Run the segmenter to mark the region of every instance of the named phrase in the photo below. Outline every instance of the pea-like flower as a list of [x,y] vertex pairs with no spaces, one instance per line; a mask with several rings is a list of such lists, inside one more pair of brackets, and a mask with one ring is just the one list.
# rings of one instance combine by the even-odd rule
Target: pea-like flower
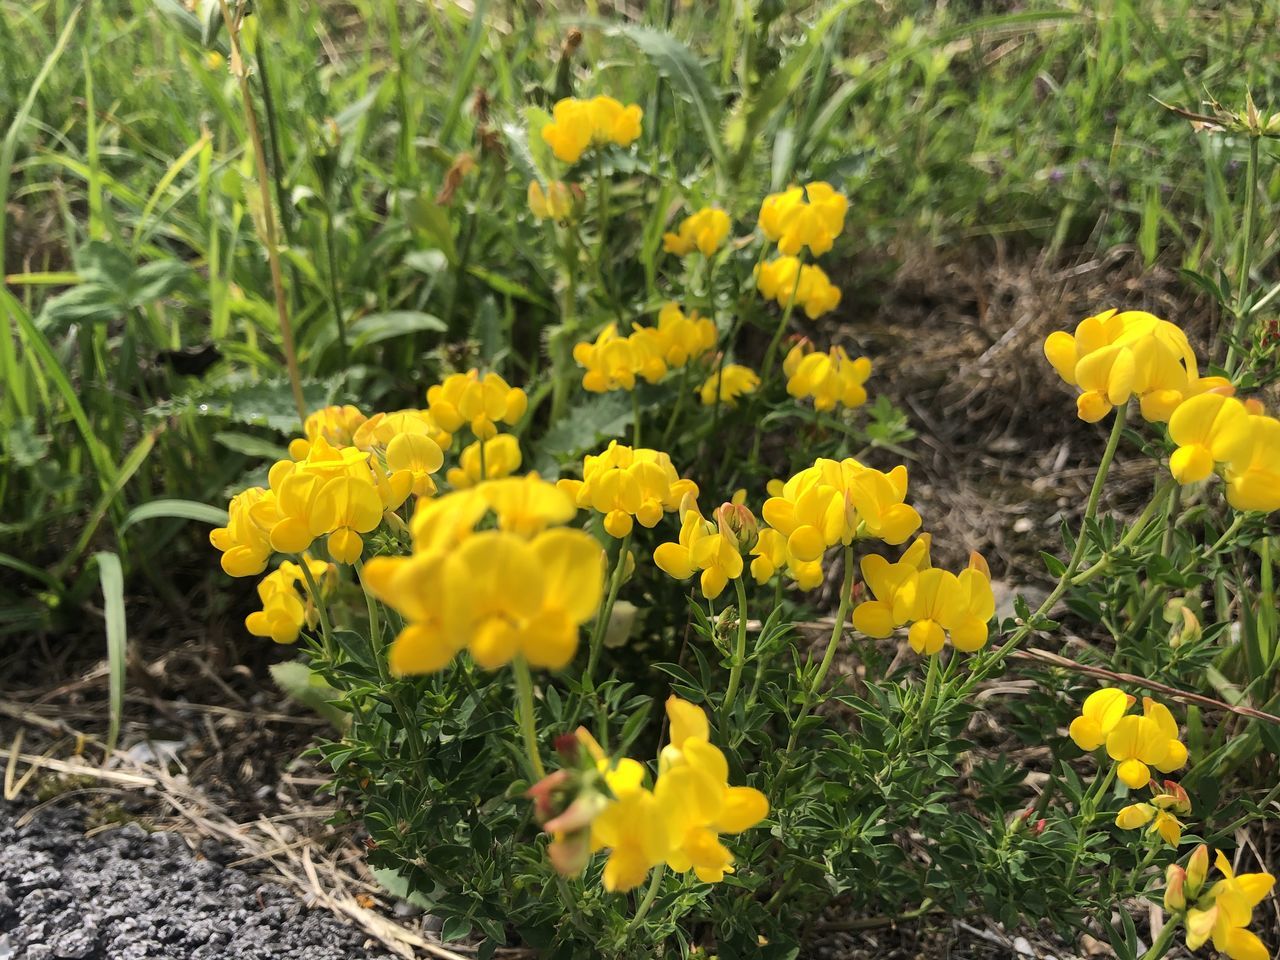
[[921,572],[929,568],[931,537],[927,534],[921,534],[896,562],[891,562],[879,555],[870,554],[862,558],[860,565],[864,582],[872,595],[872,599],[863,601],[854,609],[852,621],[855,629],[869,637],[881,639],[889,637],[897,627],[905,626],[905,605],[897,601],[904,588]]
[[717,340],[717,331],[714,323],[710,318],[702,317],[694,310],[685,315],[677,303],[668,302],[659,310],[657,327],[652,328],[636,327],[635,332],[647,331],[664,362],[669,368],[676,369],[702,357],[714,348]]
[[[489,439],[473,442],[461,451],[457,466],[447,471],[446,478],[452,487],[459,490],[471,487],[483,480],[491,480],[509,477],[522,466],[522,455],[517,438],[510,434],[499,434]],[[481,444],[485,454],[481,458]]]
[[829,252],[837,236],[843,231],[849,201],[828,183],[816,181],[804,187],[794,186],[783,192],[766,196],[761,205],[759,216],[759,225],[766,238],[778,244],[779,252],[787,256],[794,256],[807,246],[814,256]]
[[598,96],[589,100],[570,98],[561,99],[553,106],[552,121],[543,127],[540,134],[558,159],[566,163],[576,163],[589,148],[611,143],[627,148],[640,136],[643,110],[637,105],[624,105],[612,97]]
[[616,323],[610,323],[603,328],[594,342],[583,341],[574,345],[573,354],[575,362],[585,370],[582,381],[583,388],[591,392],[609,392],[615,390],[634,390],[638,376],[654,384],[666,375],[668,369],[664,356],[663,344],[652,328],[638,327],[625,337],[618,335]]
[[775,300],[783,309],[792,304],[800,305],[809,319],[814,320],[836,308],[841,300],[841,290],[832,284],[826,273],[818,265],[802,264],[795,256],[783,256],[758,265],[755,269],[757,288],[766,299]]
[[527,190],[527,204],[534,217],[541,220],[567,221],[572,215],[575,203],[575,194],[573,188],[561,181],[553,181],[548,184],[545,190],[539,181],[531,180]]
[[676,579],[685,580],[700,570],[700,587],[705,598],[714,599],[721,594],[728,582],[741,576],[744,569],[743,553],[749,551],[754,545],[757,534],[755,519],[745,506],[739,507],[730,504],[731,513],[722,508],[716,511],[717,523],[708,522],[700,513],[695,502],[689,497],[681,508],[681,529],[678,542],[661,543],[654,551],[654,560],[659,569]]
[[722,246],[731,228],[729,216],[725,211],[712,207],[705,207],[683,219],[675,231],[662,234],[664,251],[685,257],[696,249],[705,256],[709,257]]
[[867,403],[867,394],[864,385],[871,373],[872,363],[867,357],[850,358],[843,346],[833,346],[827,353],[815,352],[812,343],[806,339],[800,339],[788,352],[783,363],[783,372],[788,377],[787,392],[798,399],[812,398],[815,408],[820,411],[831,411],[838,405],[852,409]]
[[1216,857],[1216,867],[1223,877],[1206,891],[1204,887],[1208,870],[1208,848],[1202,844],[1194,853],[1188,866],[1181,874],[1175,874],[1174,895],[1166,894],[1166,907],[1172,910],[1185,910],[1186,944],[1189,950],[1195,951],[1211,939],[1215,949],[1233,960],[1269,960],[1270,952],[1258,937],[1248,929],[1254,910],[1270,892],[1275,883],[1275,877],[1266,872],[1235,874],[1228,860],[1220,850]]
[[255,576],[265,569],[273,550],[270,540],[270,531],[253,518],[254,507],[265,501],[273,505],[274,494],[262,487],[251,487],[234,496],[228,505],[228,525],[211,530],[210,542],[222,555],[220,561],[223,571],[233,577]]
[[1246,448],[1234,452],[1233,458],[1227,463],[1224,474],[1227,502],[1236,510],[1269,512],[1280,509],[1280,419],[1254,413],[1249,419],[1249,440]]
[[1189,399],[1178,406],[1169,419],[1169,437],[1177,446],[1170,458],[1170,472],[1180,484],[1199,482],[1209,477],[1217,464],[1245,458],[1250,452],[1253,423],[1245,404],[1233,397],[1207,393]]
[[1152,789],[1152,801],[1131,804],[1121,809],[1116,816],[1115,823],[1120,829],[1131,830],[1149,826],[1148,832],[1158,834],[1166,843],[1175,848],[1179,846],[1184,826],[1177,816],[1191,813],[1191,804],[1187,792],[1176,782],[1167,779],[1162,787],[1157,786],[1154,781],[1150,784]]
[[761,381],[759,375],[749,367],[734,363],[728,363],[713,372],[697,390],[703,406],[714,406],[718,401],[733,408],[740,397],[754,393],[759,388]]
[[323,408],[308,415],[304,421],[303,427],[304,437],[292,440],[289,445],[290,456],[297,461],[306,458],[311,444],[322,436],[334,448],[352,445],[355,432],[366,420],[365,415],[354,405],[335,405]]
[[694,482],[679,476],[667,453],[647,448],[632,448],[613,441],[603,453],[584,457],[583,480],[561,479],[557,485],[580,507],[593,509],[604,515],[604,528],[613,537],[622,538],[632,531],[635,520],[648,529],[655,526],[664,513],[678,510],[687,495],[696,498],[698,490]]
[[1118,763],[1117,777],[1132,789],[1138,789],[1151,780],[1151,766],[1164,773],[1170,773],[1187,764],[1187,748],[1179,741],[1177,724],[1168,708],[1149,698],[1143,698],[1144,711],[1142,716],[1130,715],[1122,717],[1107,735],[1105,744],[1108,755]]
[[384,505],[371,478],[344,475],[327,480],[317,495],[310,515],[311,533],[316,536],[327,533],[327,545],[330,556],[338,563],[354,564],[363,552],[362,535],[373,531],[382,520]]
[[452,433],[440,427],[427,410],[405,409],[389,413],[379,412],[373,414],[354,431],[352,445],[363,452],[384,454],[387,447],[396,436],[403,434],[423,434],[435,442],[443,452],[452,446]]
[[464,425],[468,426],[475,437],[482,440],[496,436],[498,422],[512,425],[519,421],[527,409],[527,396],[522,389],[511,387],[498,373],[491,371],[482,375],[474,368],[468,372],[452,374],[440,384],[432,386],[427,393],[428,411],[435,422],[444,430],[454,434]]
[[[251,635],[269,638],[279,644],[295,643],[304,624],[314,628],[317,617],[316,598],[312,597],[305,583],[301,567],[292,561],[284,561],[277,569],[262,579],[256,588],[263,609],[250,613],[245,620],[245,627]],[[307,557],[302,560],[325,594],[324,584],[331,582],[335,567],[323,561]]]
[[1080,715],[1073,719],[1068,733],[1079,748],[1089,753],[1102,746],[1136,699],[1116,688],[1104,688],[1093,692],[1085,699]]
[[986,563],[976,552],[970,556],[970,564],[958,575],[932,568],[922,570],[895,594],[893,619],[911,623],[907,640],[915,652],[930,655],[940,652],[948,635],[956,649],[972,653],[985,646],[988,635],[988,622],[994,614],[995,604]]
[[644,786],[645,768],[638,762],[624,758],[605,774],[605,780],[614,798],[591,823],[591,846],[593,850],[609,849],[602,877],[604,888],[610,892],[625,892],[639,885],[652,868],[664,862],[670,848],[670,835],[667,816],[652,791]]

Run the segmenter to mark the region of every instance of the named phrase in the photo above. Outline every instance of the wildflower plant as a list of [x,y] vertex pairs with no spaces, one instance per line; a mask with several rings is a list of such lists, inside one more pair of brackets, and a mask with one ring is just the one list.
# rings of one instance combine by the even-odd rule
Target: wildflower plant
[[[624,86],[589,96],[561,96],[515,132],[520,162],[493,179],[494,199],[521,211],[530,251],[555,291],[554,317],[530,334],[517,311],[429,358],[430,383],[413,406],[378,411],[358,402],[309,410],[299,434],[258,484],[236,491],[211,541],[228,576],[257,578],[260,604],[244,621],[250,634],[298,646],[349,722],[318,749],[342,818],[358,817],[369,832],[369,860],[380,880],[443,919],[446,940],[472,939],[480,956],[519,943],[554,956],[798,956],[806,921],[827,908],[898,919],[980,907],[1012,925],[1025,915],[1108,940],[1124,960],[1157,960],[1180,929],[1190,950],[1210,943],[1236,960],[1263,960],[1252,916],[1271,884],[1266,872],[1236,872],[1221,852],[1212,886],[1201,846],[1182,866],[1190,842],[1228,845],[1259,806],[1217,790],[1277,747],[1274,731],[1215,732],[1200,708],[1223,710],[1235,723],[1243,700],[1275,696],[1271,513],[1280,507],[1280,425],[1263,407],[1245,363],[1212,364],[1177,321],[1110,307],[1045,340],[1041,361],[1073,391],[1075,416],[1110,428],[1088,495],[1043,554],[1054,587],[1035,611],[1019,598],[999,613],[991,563],[968,544],[940,543],[913,502],[905,421],[876,395],[875,363],[829,319],[843,302],[836,257],[856,209],[851,187],[815,175],[748,201],[705,167],[665,173],[662,132]],[[1103,492],[1122,443],[1150,474],[1152,494],[1133,520],[1103,510]],[[993,753],[963,764],[995,710],[1013,715],[1034,761]],[[1078,662],[1030,645],[1060,635],[1068,615],[1110,634]],[[1169,922],[1143,942],[1126,909],[1136,896],[1164,903]],[[1188,689],[1209,668],[1243,695],[1229,703]],[[1023,704],[1000,681],[1008,672],[1039,670]],[[1232,559],[1245,544],[1261,555],[1262,573],[1239,569]]]

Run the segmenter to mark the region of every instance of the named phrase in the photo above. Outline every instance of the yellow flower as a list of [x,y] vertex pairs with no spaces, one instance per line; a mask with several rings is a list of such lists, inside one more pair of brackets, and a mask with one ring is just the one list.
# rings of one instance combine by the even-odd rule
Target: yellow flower
[[736,406],[736,402],[741,396],[753,393],[757,390],[761,382],[759,375],[748,367],[739,364],[729,363],[712,373],[697,390],[704,406],[715,406],[718,397],[719,401],[730,407]]
[[529,183],[527,194],[527,203],[532,214],[539,220],[567,221],[572,213],[574,204],[574,196],[570,187],[561,181],[553,181],[548,184],[545,192],[540,181],[534,180]]
[[428,411],[434,421],[449,433],[455,433],[465,424],[469,426],[474,436],[483,440],[493,437],[497,432],[496,422],[502,422],[511,425],[519,421],[527,409],[527,396],[523,390],[511,387],[500,375],[492,371],[482,375],[473,368],[466,374],[459,373],[450,375],[440,384],[432,386],[427,393]]
[[568,98],[558,101],[553,108],[553,120],[542,128],[540,135],[560,161],[575,164],[590,147],[613,143],[623,147],[630,146],[639,136],[641,131],[642,109],[637,105],[624,106],[612,97],[598,96],[590,100]]
[[731,224],[727,213],[717,208],[706,207],[685,218],[679,225],[675,233],[668,232],[663,234],[663,245],[666,252],[685,257],[695,249],[709,258],[724,242],[730,230]]
[[770,527],[765,526],[760,529],[756,544],[751,551],[753,558],[749,569],[756,582],[762,584],[770,580],[781,569],[785,567],[788,562],[785,537]]
[[760,227],[768,240],[778,242],[779,253],[793,257],[807,246],[816,257],[830,250],[834,240],[843,230],[849,200],[827,183],[819,181],[808,184],[804,189],[793,186],[783,193],[768,195],[762,203],[759,218]]
[[264,570],[273,551],[268,530],[253,519],[253,508],[264,501],[274,502],[274,494],[260,487],[251,487],[233,497],[229,504],[227,525],[210,531],[210,542],[222,554],[220,562],[224,572],[233,577],[255,576]]
[[[517,438],[510,434],[500,434],[486,440],[474,442],[463,449],[459,457],[459,465],[446,471],[446,479],[456,489],[463,489],[473,486],[483,480],[492,480],[507,477],[515,473],[522,465],[522,455]],[[481,467],[481,442],[484,450],[483,477]]]
[[1236,510],[1269,512],[1280,509],[1280,420],[1255,413],[1249,417],[1249,440],[1247,450],[1233,451],[1234,455],[1226,467],[1224,475],[1226,482],[1226,500]]
[[[580,627],[596,613],[603,592],[604,554],[597,540],[583,531],[551,526],[572,516],[572,504],[550,484],[534,476],[480,486],[420,503],[413,522],[414,552],[410,557],[376,557],[365,566],[365,584],[379,598],[400,612],[408,622],[389,652],[392,669],[399,674],[435,672],[447,665],[456,653],[466,648],[481,667],[494,670],[520,655],[533,665],[557,670],[568,663],[576,652]],[[476,530],[491,508],[497,516],[497,529]]]
[[308,549],[317,535],[328,531],[312,532],[312,521],[317,499],[328,478],[326,474],[309,470],[305,460],[297,465],[290,461],[280,461],[273,465],[268,475],[273,497],[259,502],[253,509],[254,516],[261,526],[268,528],[272,549],[284,553],[299,554]]
[[604,528],[612,536],[620,539],[632,531],[634,520],[648,528],[655,526],[663,513],[678,510],[686,495],[696,498],[698,490],[693,481],[680,478],[667,453],[645,448],[630,448],[613,441],[603,453],[584,457],[583,480],[561,479],[557,485],[580,507],[593,509],[604,515]]
[[[652,329],[659,352],[664,362],[671,368],[682,367],[691,360],[698,359],[714,348],[717,338],[716,328],[712,319],[701,317],[693,310],[686,316],[675,302],[668,302],[659,311],[657,327]],[[636,327],[637,332],[646,328]]]
[[697,571],[701,571],[700,584],[704,596],[709,599],[717,598],[730,580],[736,579],[743,574],[744,565],[738,542],[731,531],[704,520],[695,503],[690,500],[681,509],[681,529],[678,543],[663,543],[656,548],[653,556],[656,565],[668,575],[680,580],[688,579]]
[[841,298],[841,291],[831,283],[826,273],[819,266],[808,264],[801,265],[797,257],[783,256],[757,266],[754,270],[758,289],[766,299],[772,299],[785,308],[793,302],[801,306],[809,319],[816,319],[839,305]]
[[896,621],[911,622],[907,641],[917,653],[932,655],[940,651],[948,634],[955,648],[964,652],[973,652],[983,647],[987,639],[987,624],[994,612],[995,605],[985,562],[976,554],[971,554],[970,565],[957,576],[949,572],[930,568],[922,570],[913,579],[909,579],[895,596],[893,616]]
[[381,521],[384,507],[371,478],[367,479],[346,475],[332,478],[326,482],[317,495],[310,517],[313,536],[328,533],[327,544],[330,556],[338,563],[351,564],[358,560],[363,550],[362,535],[375,529]]
[[311,444],[321,437],[334,447],[348,446],[352,444],[355,431],[365,422],[366,417],[358,408],[352,405],[326,407],[309,414],[303,425],[305,438],[295,438],[289,445],[290,456],[296,460],[304,459],[307,455]]
[[1135,698],[1115,688],[1104,688],[1093,692],[1085,700],[1080,715],[1073,720],[1069,729],[1070,736],[1079,748],[1089,753],[1102,746],[1133,703]]
[[882,556],[871,554],[861,558],[861,569],[863,579],[874,598],[860,603],[853,611],[853,627],[866,636],[880,639],[889,637],[895,628],[903,626],[907,620],[899,620],[895,612],[895,604],[900,593],[921,571],[930,568],[929,550],[932,538],[927,534],[921,534],[898,562],[891,563]]
[[645,767],[634,760],[622,759],[604,776],[613,798],[591,823],[591,849],[596,850],[608,848],[609,852],[602,878],[605,889],[610,892],[625,892],[639,885],[651,869],[664,861],[667,855],[670,841],[666,818],[653,793],[644,787]]
[[1253,423],[1245,405],[1235,398],[1215,393],[1205,393],[1184,401],[1173,412],[1169,420],[1169,437],[1178,446],[1170,457],[1170,472],[1180,484],[1194,483],[1206,479],[1213,473],[1215,464],[1246,458],[1250,453]]
[[1178,727],[1168,708],[1148,698],[1144,698],[1144,714],[1140,716],[1123,716],[1106,737],[1107,754],[1118,763],[1117,774],[1120,780],[1133,789],[1138,789],[1150,780],[1150,765],[1165,773],[1180,769],[1187,761],[1187,749],[1178,739]]
[[579,342],[573,348],[573,358],[585,371],[581,385],[590,392],[605,392],[621,389],[631,391],[635,386],[637,377],[642,377],[651,383],[657,382],[667,373],[667,366],[663,356],[665,346],[655,329],[637,326],[628,337],[618,336],[616,324],[610,323],[603,328],[594,342]]
[[389,413],[378,412],[372,415],[354,431],[352,443],[359,450],[371,453],[380,452],[385,453],[385,449],[395,437],[401,434],[421,434],[431,438],[442,450],[448,450],[452,444],[452,434],[439,426],[426,410],[406,409]]
[[1177,814],[1188,814],[1192,808],[1186,790],[1174,781],[1165,781],[1163,788],[1158,788],[1152,782],[1153,796],[1150,803],[1137,803],[1126,806],[1117,815],[1115,822],[1117,827],[1127,830],[1140,828],[1151,824],[1149,832],[1158,833],[1165,842],[1176,848],[1180,843],[1183,825],[1177,818]]
[[871,361],[865,357],[851,359],[843,347],[834,346],[826,353],[814,352],[812,344],[806,339],[801,339],[784,357],[783,370],[788,379],[787,390],[790,395],[799,399],[811,397],[817,410],[829,411],[839,404],[851,409],[863,405],[868,398],[864,385],[871,372]]
[[[1257,936],[1247,929],[1254,909],[1270,892],[1276,880],[1269,872],[1235,875],[1223,852],[1218,851],[1215,865],[1224,876],[1186,912],[1187,948],[1194,951],[1211,938],[1215,949],[1234,960],[1270,960],[1270,952]],[[1192,868],[1188,867],[1187,875],[1188,896],[1193,897]],[[1193,861],[1203,852],[1207,861],[1207,848],[1201,846],[1193,857]],[[1201,883],[1204,873],[1203,868],[1200,872]]]
[[709,742],[709,727],[704,712],[673,695],[667,700],[667,712],[670,723],[670,743],[661,751],[658,778],[654,793],[657,806],[666,814],[669,848],[664,859],[675,872],[685,872],[692,869],[703,882],[717,882],[733,870],[733,857],[719,839],[719,834],[737,834],[753,827],[768,815],[769,805],[765,795],[754,788],[728,785],[728,763],[722,752]]
[[437,472],[443,464],[443,453],[439,445],[427,435],[403,433],[395,436],[387,446],[385,455],[387,468],[395,475],[407,474],[412,483],[411,490],[416,497],[430,496],[436,492],[436,486],[431,475]]
[[[245,619],[246,630],[254,636],[267,637],[280,644],[291,644],[295,642],[304,624],[314,625],[316,615],[315,598],[311,597],[299,565],[285,560],[278,569],[264,577],[256,589],[263,608],[250,614]],[[331,564],[307,557],[303,560],[318,583],[323,584],[334,570]]]

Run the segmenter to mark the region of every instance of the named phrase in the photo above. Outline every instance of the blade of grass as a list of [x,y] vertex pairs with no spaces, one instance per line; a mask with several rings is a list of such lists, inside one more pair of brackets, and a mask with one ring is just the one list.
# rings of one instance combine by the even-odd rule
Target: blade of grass
[[105,754],[109,757],[117,744],[123,715],[124,689],[127,658],[127,630],[124,601],[124,577],[119,555],[105,551],[95,554],[102,593],[109,669],[109,723]]

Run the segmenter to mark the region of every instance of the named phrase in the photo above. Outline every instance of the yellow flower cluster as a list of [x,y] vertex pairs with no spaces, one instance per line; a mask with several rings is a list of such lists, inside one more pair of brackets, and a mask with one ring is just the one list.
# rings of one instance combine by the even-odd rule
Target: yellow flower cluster
[[1169,437],[1175,447],[1170,459],[1170,472],[1181,485],[1205,480],[1218,471],[1224,480],[1228,503],[1237,510],[1269,512],[1280,508],[1280,420],[1265,414],[1258,403],[1236,399],[1233,385],[1223,377],[1199,375],[1197,359],[1184,332],[1174,324],[1144,312],[1111,310],[1082,320],[1073,334],[1058,330],[1046,339],[1043,352],[1065,382],[1082,390],[1077,402],[1079,416],[1092,423],[1136,396],[1146,421],[1167,423]]
[[850,358],[843,347],[833,345],[827,353],[816,352],[808,338],[803,338],[790,349],[783,362],[783,372],[788,377],[787,392],[798,399],[812,398],[816,410],[829,412],[838,404],[851,409],[863,405],[868,398],[864,385],[871,373],[871,361],[866,357]]
[[792,186],[783,192],[766,196],[761,205],[758,224],[767,239],[778,244],[779,253],[789,257],[798,255],[806,246],[815,257],[829,251],[835,239],[843,230],[849,201],[827,182],[815,181],[804,187]]
[[304,437],[296,438],[290,442],[288,450],[294,460],[305,459],[312,443],[321,437],[332,446],[338,447],[354,445],[356,432],[366,421],[365,415],[354,405],[328,406],[309,414],[303,424]]
[[930,537],[922,534],[904,553],[899,561],[892,563],[879,555],[868,555],[861,560],[863,579],[873,599],[862,602],[853,611],[853,625],[861,633],[874,638],[888,638],[896,628],[909,624],[908,643],[918,653],[932,655],[940,652],[948,636],[956,649],[972,653],[984,647],[988,638],[988,623],[996,610],[988,566],[980,555],[972,553],[967,567],[958,574],[930,567]]
[[624,105],[610,96],[597,96],[590,99],[567,98],[559,101],[553,107],[552,121],[541,128],[541,137],[561,162],[576,163],[589,148],[611,143],[628,148],[639,136],[641,131],[642,109],[637,105]]
[[1270,951],[1255,934],[1248,930],[1255,909],[1270,892],[1275,883],[1275,877],[1267,872],[1236,874],[1222,852],[1218,851],[1215,865],[1223,877],[1206,889],[1209,866],[1209,848],[1202,843],[1193,853],[1186,868],[1173,863],[1166,872],[1165,909],[1179,915],[1185,914],[1186,944],[1189,950],[1195,951],[1211,940],[1215,949],[1233,960],[1270,960]]
[[[916,510],[904,502],[907,490],[907,470],[900,465],[886,474],[850,458],[842,461],[822,459],[788,479],[776,496],[770,497],[763,506],[763,519],[785,539],[785,561],[788,572],[802,589],[812,589],[822,582],[822,556],[829,547],[850,543],[856,538],[876,538],[890,544],[901,544],[918,529],[922,520]],[[762,568],[773,559],[762,550],[766,560]]]
[[509,434],[500,434],[486,440],[477,440],[462,450],[458,459],[458,466],[449,469],[445,477],[454,489],[466,489],[484,480],[500,479],[513,475],[522,466],[522,454],[516,437]]
[[1184,824],[1178,820],[1178,815],[1185,815],[1191,812],[1191,802],[1186,790],[1173,780],[1166,780],[1161,788],[1151,781],[1152,796],[1150,802],[1141,802],[1128,805],[1120,810],[1115,820],[1116,826],[1121,829],[1130,830],[1148,827],[1148,832],[1158,834],[1166,843],[1175,848],[1179,846]]
[[[251,635],[268,638],[279,644],[291,644],[296,641],[303,625],[314,627],[319,613],[307,587],[301,566],[291,561],[283,561],[278,568],[260,581],[256,590],[263,609],[250,613],[245,620],[245,627]],[[331,564],[305,556],[303,560],[313,580],[321,586],[322,595],[332,589],[336,568]]]
[[831,283],[829,277],[819,266],[803,263],[795,256],[782,256],[758,265],[755,269],[757,288],[765,298],[775,300],[783,309],[793,304],[800,305],[809,319],[815,319],[835,309],[841,301],[841,291]]
[[512,387],[495,371],[482,374],[473,369],[465,373],[457,373],[449,376],[440,384],[430,387],[427,393],[428,412],[433,420],[445,431],[456,433],[464,425],[468,426],[475,437],[484,441],[496,435],[498,421],[512,426],[522,418],[529,404],[524,390]]
[[699,396],[702,404],[706,406],[714,406],[718,401],[730,407],[736,406],[736,402],[741,396],[753,393],[759,388],[761,380],[758,374],[750,368],[740,364],[728,363],[710,375],[698,389]]
[[1164,773],[1170,773],[1185,765],[1188,758],[1187,748],[1179,741],[1177,724],[1168,708],[1149,698],[1144,698],[1142,716],[1127,714],[1129,707],[1135,702],[1134,698],[1114,688],[1104,688],[1091,694],[1084,702],[1081,715],[1073,720],[1069,731],[1073,740],[1082,750],[1093,751],[1105,745],[1108,756],[1118,764],[1116,771],[1118,778],[1132,789],[1139,789],[1151,781],[1151,766]]
[[678,510],[686,496],[697,497],[698,489],[694,481],[680,478],[667,453],[647,448],[632,448],[613,441],[604,452],[584,457],[582,480],[561,479],[556,486],[579,507],[592,509],[604,515],[604,528],[613,537],[622,538],[631,532],[635,521],[648,528],[655,526],[665,512]]
[[[575,872],[584,866],[586,852],[608,850],[603,876],[605,890],[623,893],[641,884],[651,869],[664,863],[677,873],[692,871],[700,880],[714,884],[733,871],[734,857],[719,837],[741,833],[759,824],[768,814],[769,806],[766,796],[754,788],[730,785],[728,764],[721,750],[710,742],[710,727],[703,709],[672,695],[665,705],[670,728],[669,742],[660,753],[657,778],[652,788],[646,786],[647,768],[629,757],[612,762],[586,730],[578,730],[578,739],[591,755],[593,779],[569,808],[556,816],[542,816],[544,828],[553,835],[551,861],[561,873]],[[541,803],[567,779],[563,770],[552,774],[530,792]],[[608,788],[607,799],[597,785],[601,779]]]
[[407,621],[389,651],[390,666],[398,675],[438,672],[465,648],[483,669],[497,669],[519,656],[535,667],[562,669],[576,653],[580,626],[596,614],[604,587],[604,554],[598,542],[585,531],[561,527],[576,513],[573,502],[552,484],[533,476],[482,482],[472,488],[419,502],[411,523],[413,550],[409,557],[373,557],[364,568],[364,582],[376,597],[398,611]]
[[703,518],[692,498],[688,497],[680,508],[681,528],[678,541],[660,544],[653,553],[654,563],[672,578],[684,580],[701,570],[700,585],[703,595],[710,600],[718,597],[728,582],[741,576],[744,568],[743,555],[755,548],[759,530],[755,518],[746,507],[727,502],[714,512],[715,522],[709,522]]
[[527,194],[527,204],[534,217],[540,220],[553,220],[562,222],[569,219],[574,209],[576,187],[571,187],[561,181],[551,181],[545,190],[536,179],[529,183]]
[[731,227],[729,216],[725,211],[712,207],[706,207],[683,219],[675,232],[663,233],[663,251],[683,257],[696,250],[708,257],[721,247],[727,237]]
[[594,342],[579,342],[573,348],[573,358],[585,371],[581,385],[590,392],[607,392],[620,389],[634,390],[638,377],[655,384],[672,368],[678,368],[702,357],[715,346],[717,334],[714,322],[692,311],[686,315],[676,303],[668,303],[660,309],[656,328],[636,324],[628,336],[619,336],[616,324],[611,323],[602,330]]

